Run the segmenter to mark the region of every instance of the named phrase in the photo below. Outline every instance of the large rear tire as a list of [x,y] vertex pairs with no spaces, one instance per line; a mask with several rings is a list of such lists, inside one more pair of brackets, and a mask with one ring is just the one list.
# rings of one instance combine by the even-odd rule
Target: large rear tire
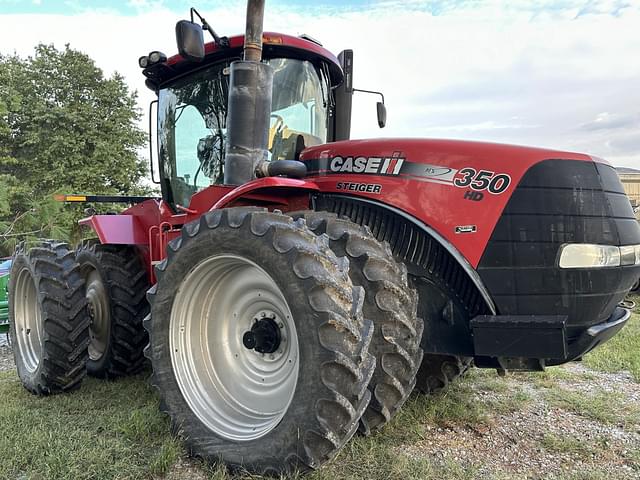
[[87,351],[90,319],[84,294],[84,282],[74,255],[67,244],[53,241],[45,241],[27,251],[19,249],[14,258],[9,285],[10,336],[18,374],[25,388],[35,395],[45,395],[72,390],[79,387],[86,373]]
[[374,322],[374,333],[369,351],[376,357],[376,370],[368,387],[373,397],[361,420],[360,432],[367,434],[385,425],[400,409],[413,390],[416,382],[416,373],[421,363],[423,354],[420,346],[423,330],[422,320],[417,316],[417,292],[409,286],[406,266],[396,261],[388,245],[377,240],[367,227],[355,224],[349,220],[327,212],[304,211],[290,214],[295,218],[305,218],[308,227],[318,235],[328,234],[331,248],[339,256],[346,256],[350,261],[349,274],[353,284],[365,288],[363,315]]
[[141,323],[149,312],[149,305],[145,295],[150,286],[148,275],[139,252],[135,247],[124,245],[104,245],[95,240],[83,242],[75,255],[86,283],[86,294],[92,319],[90,331],[91,342],[88,349],[89,357],[87,369],[89,375],[101,378],[115,378],[137,373],[144,367],[145,359],[142,351],[148,342],[148,334]]
[[149,292],[152,313],[145,322],[151,339],[146,352],[153,364],[152,383],[159,389],[162,408],[171,418],[174,430],[181,434],[190,452],[209,461],[222,461],[232,469],[245,469],[252,473],[276,475],[316,468],[336,454],[356,430],[370,397],[367,386],[375,368],[375,359],[367,352],[373,326],[362,318],[363,290],[352,286],[348,276],[348,261],[335,257],[327,238],[314,235],[301,220],[261,209],[242,207],[214,211],[183,227],[181,236],[169,244],[167,259],[156,267],[158,282]]

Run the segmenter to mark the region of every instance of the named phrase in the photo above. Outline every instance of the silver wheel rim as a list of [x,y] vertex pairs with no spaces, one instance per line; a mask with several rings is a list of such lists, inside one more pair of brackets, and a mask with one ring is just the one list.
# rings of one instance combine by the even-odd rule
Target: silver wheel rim
[[91,269],[86,279],[86,297],[88,301],[88,306],[91,318],[90,335],[90,343],[88,347],[88,352],[90,360],[97,361],[101,359],[106,351],[110,332],[110,313],[108,295],[107,291],[100,275],[95,269]]
[[[170,320],[170,345],[171,359],[176,379],[184,398],[195,415],[212,431],[224,438],[237,441],[248,441],[262,437],[278,425],[288,409],[296,389],[299,366],[299,350],[295,324],[285,298],[274,280],[254,262],[235,255],[219,255],[200,262],[181,282],[174,300]],[[277,352],[262,354],[243,345],[243,335],[260,318],[273,318],[280,329],[281,341]]]
[[17,339],[18,349],[21,354],[24,365],[29,372],[33,372],[37,369],[40,362],[42,350],[43,332],[42,317],[35,282],[28,268],[25,267],[17,274],[14,313],[15,330]]

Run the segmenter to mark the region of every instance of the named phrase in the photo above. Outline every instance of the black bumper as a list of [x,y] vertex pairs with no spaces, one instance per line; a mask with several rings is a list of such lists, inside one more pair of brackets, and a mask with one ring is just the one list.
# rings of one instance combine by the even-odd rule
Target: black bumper
[[565,358],[551,359],[547,361],[547,365],[556,365],[581,358],[585,354],[611,338],[622,329],[629,319],[631,315],[631,311],[625,308],[617,307],[612,315],[604,322],[594,325],[589,328],[568,345],[568,356]]

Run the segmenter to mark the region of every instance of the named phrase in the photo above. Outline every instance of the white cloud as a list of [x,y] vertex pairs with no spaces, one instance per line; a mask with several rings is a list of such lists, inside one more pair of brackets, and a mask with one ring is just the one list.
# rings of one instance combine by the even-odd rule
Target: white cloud
[[[640,64],[636,58],[640,47],[640,5],[617,1],[586,1],[540,2],[464,1],[454,1],[431,2],[428,10],[422,1],[386,1],[371,5],[366,11],[350,8],[306,11],[267,5],[265,30],[296,34],[306,33],[321,40],[335,54],[346,47],[355,49],[355,86],[384,92],[388,110],[387,129],[378,130],[375,118],[375,98],[364,94],[355,98],[353,137],[384,136],[447,137],[520,143],[589,152],[621,165],[640,168],[640,145],[637,119],[640,112]],[[0,50],[28,55],[37,42],[54,43],[60,48],[67,43],[90,54],[107,73],[118,69],[139,93],[143,110],[154,95],[145,88],[136,58],[152,50],[175,53],[174,22],[189,15],[186,7],[182,17],[149,0],[130,0],[139,13],[133,17],[87,12],[71,16],[30,15],[0,16]],[[206,3],[200,10],[220,35],[241,32],[244,25],[244,2],[233,2],[231,6],[207,8]]]

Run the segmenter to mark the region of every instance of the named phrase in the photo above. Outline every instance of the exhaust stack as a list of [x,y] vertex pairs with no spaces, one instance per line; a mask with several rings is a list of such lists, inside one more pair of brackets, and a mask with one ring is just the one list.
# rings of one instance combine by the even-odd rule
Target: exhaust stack
[[271,66],[262,62],[262,43],[264,8],[265,0],[248,0],[243,59],[232,63],[230,70],[230,82],[228,104],[226,154],[224,173],[224,183],[228,185],[241,185],[256,178],[256,170],[261,163],[267,160],[268,135],[272,98],[273,70]]

